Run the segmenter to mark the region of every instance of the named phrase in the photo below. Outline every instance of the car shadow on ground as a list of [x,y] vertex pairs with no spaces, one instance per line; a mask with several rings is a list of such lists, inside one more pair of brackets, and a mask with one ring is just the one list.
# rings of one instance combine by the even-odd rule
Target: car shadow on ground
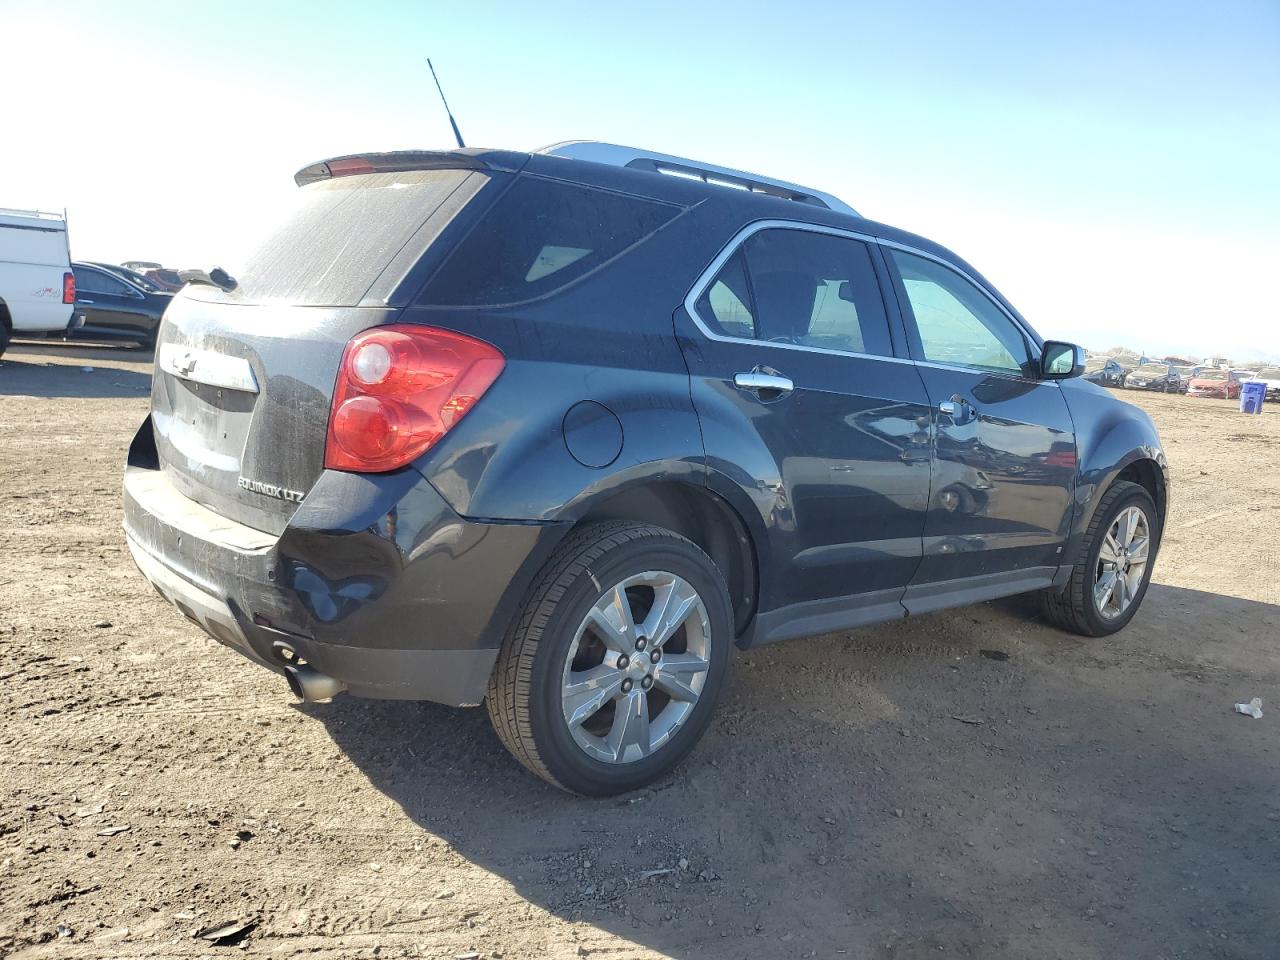
[[[149,394],[151,385],[150,364],[152,357],[151,351],[127,346],[101,345],[70,341],[13,342],[0,359],[0,396],[27,396],[45,398],[132,398]],[[146,365],[144,370],[131,368]],[[49,362],[50,357],[56,358],[57,362]]]
[[298,708],[324,722],[336,744],[425,834],[510,884],[520,896],[554,914],[679,958],[762,956],[952,957],[1113,956],[1141,943],[1146,955],[1265,957],[1280,937],[1274,892],[1280,885],[1280,778],[1274,727],[1232,713],[1231,702],[1280,683],[1280,660],[1273,651],[1280,607],[1193,590],[1155,585],[1138,619],[1116,638],[1086,641],[1040,625],[1033,602],[1020,598],[740,655],[712,730],[676,775],[630,796],[596,801],[567,795],[531,777],[505,754],[481,711],[349,698]]

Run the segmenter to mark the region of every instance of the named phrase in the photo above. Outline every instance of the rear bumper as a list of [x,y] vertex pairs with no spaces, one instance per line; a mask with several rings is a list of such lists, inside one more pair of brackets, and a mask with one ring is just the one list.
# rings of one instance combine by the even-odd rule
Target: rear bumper
[[124,523],[128,546],[141,572],[165,598],[213,638],[266,667],[282,673],[290,651],[317,670],[344,682],[352,693],[368,697],[430,700],[456,706],[480,704],[499,646],[531,580],[564,534],[564,525],[487,523],[460,518],[415,470],[368,477],[327,471],[303,500],[279,538],[229,520],[187,498],[169,482],[157,464],[149,419],[133,442],[124,479]]

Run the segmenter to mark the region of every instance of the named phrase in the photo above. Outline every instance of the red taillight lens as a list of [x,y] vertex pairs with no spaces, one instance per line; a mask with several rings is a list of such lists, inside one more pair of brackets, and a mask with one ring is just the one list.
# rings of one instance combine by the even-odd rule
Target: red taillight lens
[[76,286],[74,273],[65,271],[63,283],[63,297],[62,302],[65,304],[71,304],[75,302],[76,296]]
[[486,342],[452,331],[408,325],[394,325],[368,330],[351,339],[344,352],[331,408],[325,455],[325,468],[357,472],[384,472],[402,467],[426,451],[463,417],[499,376],[506,362],[501,352]]

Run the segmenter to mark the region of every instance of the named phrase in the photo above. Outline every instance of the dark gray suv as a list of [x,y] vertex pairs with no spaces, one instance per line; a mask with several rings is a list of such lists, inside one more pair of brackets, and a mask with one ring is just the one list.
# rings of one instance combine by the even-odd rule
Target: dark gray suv
[[131,445],[124,485],[126,537],[139,567],[161,593],[217,640],[287,677],[294,693],[310,701],[350,693],[486,707],[502,740],[531,771],[566,789],[591,795],[630,790],[670,770],[707,729],[734,645],[745,648],[1036,590],[1051,622],[1090,637],[1113,633],[1133,618],[1147,589],[1169,497],[1166,461],[1150,418],[1082,379],[1083,351],[1043,339],[975,269],[936,243],[863,218],[835,198],[796,185],[628,148],[573,142],[533,154],[472,150],[337,157],[299,171],[297,208],[235,277],[183,288],[160,328],[150,414]]

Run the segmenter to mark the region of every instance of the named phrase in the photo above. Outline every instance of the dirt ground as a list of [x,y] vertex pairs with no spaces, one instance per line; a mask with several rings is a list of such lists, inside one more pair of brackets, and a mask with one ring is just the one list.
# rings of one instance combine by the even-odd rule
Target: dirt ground
[[[567,796],[532,778],[504,753],[481,712],[341,697],[330,705],[296,706],[281,679],[219,647],[162,602],[135,571],[121,540],[119,474],[128,439],[146,412],[150,357],[135,350],[51,344],[15,346],[0,367],[0,956],[77,958],[206,956],[604,958],[1277,958],[1280,944],[1280,406],[1247,418],[1223,401],[1126,394],[1155,417],[1173,465],[1174,502],[1152,589],[1133,625],[1112,640],[1086,641],[1044,627],[1023,598],[740,654],[716,723],[678,775],[633,797],[595,802]],[[222,924],[253,925],[218,945],[192,934]],[[1263,697],[1261,721],[1233,714],[1233,703]]]

